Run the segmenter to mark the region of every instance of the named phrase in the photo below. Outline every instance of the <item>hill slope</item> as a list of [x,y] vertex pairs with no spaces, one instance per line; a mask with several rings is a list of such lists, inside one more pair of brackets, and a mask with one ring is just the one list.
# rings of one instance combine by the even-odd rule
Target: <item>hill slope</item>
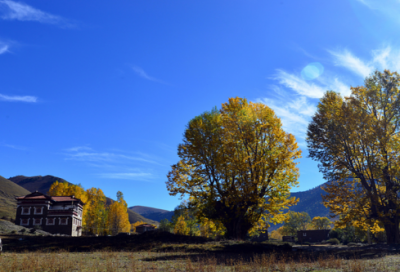
[[[49,190],[52,184],[56,181],[63,182],[67,182],[64,179],[57,177],[49,175],[43,176],[38,176],[28,177],[21,175],[9,178],[9,180],[22,187],[29,191],[27,191],[19,195],[25,195],[31,192],[38,191],[46,194]],[[154,224],[158,225],[158,222],[147,218],[129,209],[128,210],[129,219],[130,223],[134,223],[138,221],[142,221],[147,223]],[[110,198],[106,198],[106,204],[109,205],[114,201]],[[14,212],[14,218],[15,216],[15,210]]]
[[47,194],[52,184],[56,181],[62,182],[66,182],[64,179],[48,175],[44,176],[38,176],[28,177],[21,175],[17,175],[19,176],[11,177],[8,179],[17,184],[31,192],[38,191],[42,193]]
[[29,191],[22,187],[16,184],[11,181],[4,178],[4,177],[0,176],[0,217],[4,217],[15,218],[16,214],[17,201],[15,199],[16,196],[22,196],[30,193]]
[[167,213],[170,211],[166,210],[155,208],[143,206],[131,206],[133,207],[129,207],[129,209],[139,214],[143,214],[160,213]]
[[306,191],[293,193],[290,195],[300,199],[296,206],[292,206],[289,210],[297,212],[306,212],[310,215],[311,219],[316,216],[328,217],[329,219],[329,214],[330,210],[323,205],[321,195],[325,195],[327,193],[321,189],[326,184],[324,183],[312,189]]

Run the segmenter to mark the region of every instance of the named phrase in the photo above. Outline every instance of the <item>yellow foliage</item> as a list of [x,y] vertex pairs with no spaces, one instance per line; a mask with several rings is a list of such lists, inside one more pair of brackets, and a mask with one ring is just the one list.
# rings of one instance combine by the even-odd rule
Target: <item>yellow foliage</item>
[[129,232],[131,227],[129,220],[129,217],[127,211],[127,205],[124,199],[123,198],[122,192],[118,191],[117,196],[118,201],[114,201],[109,207],[108,219],[108,223],[109,231],[114,235],[115,235],[121,232]]
[[178,154],[181,159],[177,164],[173,165],[168,175],[167,187],[171,195],[189,195],[192,203],[197,207],[199,219],[203,217],[224,224],[228,237],[241,239],[260,222],[261,217],[267,224],[283,222],[284,217],[282,210],[297,203],[296,198],[289,198],[291,187],[297,185],[298,171],[295,160],[301,157],[301,152],[298,147],[294,136],[283,131],[281,121],[270,108],[261,103],[253,103],[241,98],[230,98],[228,103],[224,103],[220,111],[214,110],[196,117],[190,121],[184,134],[183,143],[179,145]]
[[320,162],[320,168],[328,182],[324,189],[328,193],[322,197],[325,205],[334,214],[340,216],[339,220],[335,222],[335,226],[342,227],[350,223],[364,229],[370,229],[378,232],[382,230],[379,225],[386,227],[387,243],[400,243],[399,223],[400,219],[400,188],[399,183],[400,169],[399,165],[400,157],[400,140],[399,136],[400,120],[400,75],[386,70],[382,72],[376,72],[365,79],[365,86],[351,87],[351,96],[343,98],[340,94],[330,91],[326,93],[319,103],[317,112],[308,128],[307,139],[311,158]]
[[189,228],[188,228],[183,215],[182,215],[180,216],[179,216],[174,228],[174,233],[177,234],[184,235],[188,235],[189,233]]
[[270,238],[278,240],[282,240],[283,235],[277,230],[272,231],[269,235],[269,239]]
[[80,185],[69,184],[66,182],[60,183],[56,180],[51,186],[47,195],[54,196],[71,196],[73,195],[81,200],[85,205],[83,206],[82,223],[84,230],[94,234],[106,234],[111,233],[116,234],[119,232],[129,232],[130,226],[127,210],[127,205],[123,198],[122,193],[118,191],[117,195],[118,201],[112,203],[108,209],[105,204],[106,198],[101,189],[91,188],[85,191]]

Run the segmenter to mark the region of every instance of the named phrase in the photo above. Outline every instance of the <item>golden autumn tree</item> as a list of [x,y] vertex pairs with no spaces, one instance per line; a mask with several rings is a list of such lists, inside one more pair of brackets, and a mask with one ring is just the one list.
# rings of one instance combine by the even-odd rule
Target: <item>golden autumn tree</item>
[[325,205],[330,208],[333,215],[341,215],[340,220],[343,224],[355,220],[370,227],[376,226],[377,221],[384,226],[388,244],[400,243],[399,223],[400,209],[400,179],[400,147],[399,141],[400,123],[400,75],[386,70],[382,72],[376,72],[365,80],[364,86],[350,88],[352,92],[350,97],[343,98],[337,93],[331,91],[327,92],[321,100],[308,128],[307,141],[311,158],[320,162],[320,169],[328,183],[324,188],[327,193],[323,198]]
[[130,227],[129,217],[127,211],[127,204],[123,198],[123,196],[122,192],[118,191],[117,194],[117,201],[115,201],[109,206],[108,217],[108,223],[109,231],[114,235],[115,235],[121,232],[129,232],[131,225]]
[[87,198],[88,200],[86,204],[87,205],[86,212],[86,220],[85,229],[91,233],[96,234],[103,234],[107,233],[108,225],[107,221],[108,213],[105,206],[106,201],[106,197],[101,189],[94,188],[86,189]]
[[174,227],[174,233],[176,234],[185,235],[189,235],[190,230],[187,226],[184,215],[180,215],[178,218],[176,223]]
[[196,117],[190,121],[184,134],[183,143],[178,146],[178,154],[181,160],[173,166],[168,175],[167,187],[171,195],[189,195],[193,204],[203,216],[213,221],[222,223],[226,230],[226,235],[230,238],[243,239],[248,233],[260,220],[277,223],[286,218],[282,214],[283,209],[296,203],[295,198],[289,198],[289,191],[291,187],[297,184],[298,172],[295,161],[301,154],[293,135],[286,133],[282,128],[281,121],[270,108],[261,103],[253,103],[241,98],[231,98],[228,103],[224,103],[220,111],[216,109]]

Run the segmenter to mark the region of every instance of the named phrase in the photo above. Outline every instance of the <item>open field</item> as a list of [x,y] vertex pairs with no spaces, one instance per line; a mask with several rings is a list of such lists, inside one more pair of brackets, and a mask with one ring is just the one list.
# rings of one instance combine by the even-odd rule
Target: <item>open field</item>
[[354,272],[371,271],[400,271],[400,255],[389,255],[371,259],[341,259],[330,256],[322,256],[315,260],[308,259],[306,255],[297,259],[292,259],[290,255],[266,254],[247,256],[232,254],[207,254],[172,252],[163,253],[149,252],[117,252],[102,251],[97,252],[56,252],[50,253],[38,252],[16,253],[3,253],[0,258],[0,271],[211,271],[316,271],[350,271]]
[[389,271],[400,271],[400,246],[375,245],[371,246],[359,245],[354,247],[317,245],[313,246],[293,246],[279,242],[268,242],[258,243],[235,241],[215,241],[199,237],[193,237],[154,232],[141,235],[105,237],[11,236],[2,236],[4,247],[4,252],[0,257],[0,271],[261,271]]

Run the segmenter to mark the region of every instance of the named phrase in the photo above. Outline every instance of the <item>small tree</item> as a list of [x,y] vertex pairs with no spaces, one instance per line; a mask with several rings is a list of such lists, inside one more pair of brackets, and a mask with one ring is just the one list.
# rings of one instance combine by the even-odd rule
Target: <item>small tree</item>
[[331,226],[332,222],[326,217],[321,217],[317,216],[313,218],[311,222],[311,227],[314,229],[318,230],[327,229],[331,229]]
[[171,222],[167,219],[162,219],[160,222],[158,230],[159,229],[163,231],[170,232],[171,230]]
[[302,230],[306,230],[308,226],[311,221],[310,216],[305,212],[298,212],[288,211],[290,212],[286,215],[288,216],[284,223],[282,231],[283,234],[286,235],[296,236],[298,231]]
[[184,235],[188,235],[189,233],[189,228],[188,228],[183,215],[181,215],[178,219],[175,225],[174,232],[176,234]]

